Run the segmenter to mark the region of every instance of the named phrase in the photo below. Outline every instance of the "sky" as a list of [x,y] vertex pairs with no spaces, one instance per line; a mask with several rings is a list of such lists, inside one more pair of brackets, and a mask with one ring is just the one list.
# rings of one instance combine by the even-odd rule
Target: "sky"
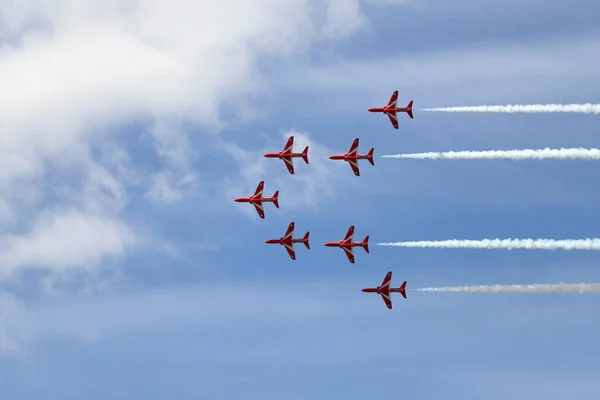
[[[598,294],[511,294],[407,292],[408,299],[392,294],[394,308],[388,311],[380,297],[360,290],[378,285],[389,270],[394,288],[406,280],[408,289],[436,286],[600,282],[598,254],[592,251],[381,248],[375,243],[420,240],[507,238],[582,239],[600,237],[600,178],[593,160],[396,160],[377,156],[411,152],[576,147],[599,147],[597,128],[600,116],[579,114],[461,114],[421,112],[420,108],[491,104],[600,103],[600,4],[596,1],[489,0],[452,2],[437,0],[237,0],[222,2],[181,0],[0,1],[0,399],[279,399],[286,400],[378,397],[470,399],[596,399],[600,388]],[[370,255],[357,248],[355,264],[350,264],[340,249],[323,247],[324,242],[341,240],[351,224],[358,240],[370,234]],[[263,153],[280,151],[291,134],[298,152],[309,144],[309,165],[297,161],[292,177],[281,160],[265,159]],[[361,154],[375,147],[375,167],[361,160],[361,177],[355,177],[346,162],[328,160],[328,155],[345,153],[358,136]],[[400,113],[396,131],[385,116],[368,113],[366,109],[385,105],[395,89],[401,106],[414,99],[414,120]],[[268,196],[279,190],[279,210],[267,203],[262,221],[249,204],[234,203],[233,198],[251,195],[262,179]],[[298,237],[310,230],[310,251],[299,245],[293,262],[282,248],[263,241],[281,237],[292,220]]]

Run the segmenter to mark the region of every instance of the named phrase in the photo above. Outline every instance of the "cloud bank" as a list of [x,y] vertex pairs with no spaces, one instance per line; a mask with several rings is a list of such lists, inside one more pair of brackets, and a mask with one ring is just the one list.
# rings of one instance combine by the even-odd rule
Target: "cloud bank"
[[[138,2],[127,0],[55,1],[27,0],[19,2],[0,0],[0,223],[3,227],[0,239],[4,259],[0,276],[10,275],[22,268],[33,267],[63,270],[99,262],[108,256],[122,256],[145,240],[124,218],[124,213],[134,200],[170,205],[202,191],[202,182],[192,165],[198,156],[191,146],[190,133],[212,133],[259,112],[251,99],[268,89],[268,77],[262,73],[261,63],[284,59],[292,60],[304,57],[312,46],[345,38],[361,29],[366,23],[362,1],[270,0],[218,2],[179,0],[167,3],[157,0]],[[141,125],[143,142],[150,142],[160,166],[142,167],[133,161],[124,144],[136,142],[132,132]]]

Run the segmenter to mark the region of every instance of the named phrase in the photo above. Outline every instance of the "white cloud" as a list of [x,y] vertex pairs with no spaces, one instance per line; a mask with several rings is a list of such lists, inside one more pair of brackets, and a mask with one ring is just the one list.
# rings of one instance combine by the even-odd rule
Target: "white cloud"
[[[258,62],[266,57],[300,59],[316,43],[331,42],[356,32],[366,21],[358,2],[347,3],[335,0],[234,0],[226,2],[183,0],[148,0],[141,2],[126,0],[21,0],[0,0],[0,279],[14,278],[27,269],[44,272],[40,283],[50,293],[61,283],[77,282],[101,290],[99,267],[109,259],[124,257],[141,246],[153,243],[153,248],[179,258],[179,251],[155,233],[133,226],[122,217],[138,192],[155,202],[172,204],[203,189],[194,165],[197,155],[189,135],[204,132],[214,133],[232,123],[247,120],[263,112],[251,101],[251,96],[267,89],[268,77],[262,75]],[[70,333],[92,339],[98,335],[93,319],[82,320],[78,310],[65,320],[61,312],[35,314],[9,294],[0,296],[0,351],[19,352],[23,343],[40,332]],[[331,196],[332,169],[322,161],[330,151],[312,142],[308,136],[297,132],[297,146],[311,145],[311,165],[298,165],[299,175],[290,181],[283,165],[268,165],[268,170],[279,170],[273,186],[280,186],[286,206],[313,204],[324,196]],[[128,128],[138,123],[148,127],[145,138],[153,143],[161,164],[156,170],[136,164],[136,154],[128,154],[121,143],[131,138]],[[266,164],[246,176],[245,183],[258,176]],[[116,302],[100,312],[106,317],[112,315]],[[146,302],[132,304],[133,310],[147,309]],[[155,313],[144,317],[155,324]],[[214,241],[200,244],[214,247]],[[173,314],[169,305],[165,315]],[[252,164],[239,159],[244,166]]]
[[363,10],[366,5],[373,5],[392,6],[406,3],[412,0],[330,0],[327,2],[322,2],[316,7],[323,7],[324,13],[323,23],[320,27],[319,34],[326,39],[334,39],[346,37],[356,33],[369,24],[369,22]]
[[180,192],[173,188],[169,182],[169,178],[166,172],[162,172],[154,175],[152,179],[153,179],[153,183],[150,188],[146,193],[145,196],[155,201],[160,203],[171,204],[180,201],[182,198]]
[[[346,182],[354,177],[346,163],[329,160],[330,155],[339,153],[339,151],[327,147],[315,141],[309,133],[290,130],[280,135],[279,140],[269,140],[269,144],[258,151],[245,150],[233,143],[222,144],[222,149],[229,153],[238,163],[241,171],[239,177],[228,178],[225,182],[225,197],[245,197],[252,194],[261,180],[265,181],[265,196],[271,196],[276,190],[280,191],[279,200],[281,207],[290,208],[309,207],[315,210],[320,202],[335,197],[336,193],[334,188],[340,183]],[[306,165],[301,159],[294,159],[294,166],[295,172],[292,176],[280,159],[268,159],[262,156],[268,152],[277,152],[282,150],[288,138],[294,135],[294,152],[300,152],[309,145],[308,158],[310,163]],[[257,214],[252,207],[236,207],[241,211],[250,216]]]
[[[259,112],[247,96],[265,89],[266,78],[256,64],[260,57],[294,57],[304,54],[315,43],[339,39],[356,32],[365,22],[360,3],[316,0],[236,0],[225,2],[183,0],[134,2],[129,0],[58,0],[50,2],[39,0],[0,0],[0,220],[6,233],[1,239],[4,269],[14,271],[30,266],[63,270],[101,261],[106,256],[124,255],[135,242],[133,231],[120,217],[131,200],[131,186],[145,185],[146,198],[168,204],[175,203],[187,195],[196,194],[202,187],[193,165],[196,155],[190,145],[189,130],[217,131],[237,118],[244,120]],[[149,136],[164,164],[160,170],[149,174],[133,163],[128,154],[110,136],[137,122],[150,126]],[[284,201],[310,203],[315,193],[328,194],[331,177],[328,168],[322,168],[315,156],[315,164],[310,166],[315,181],[299,177],[305,184],[291,188],[299,193]],[[27,235],[18,225],[33,219],[38,221]],[[53,202],[53,207],[37,217],[47,200]],[[219,113],[221,106],[230,106],[224,114]]]
[[[50,32],[40,35],[27,35],[21,38],[19,47],[3,46],[0,61],[0,114],[6,131],[20,130],[20,135],[2,136],[6,149],[17,149],[34,144],[33,148],[46,154],[55,154],[76,139],[96,129],[141,118],[181,117],[193,122],[215,127],[222,123],[217,109],[223,103],[239,106],[244,96],[257,88],[258,76],[254,66],[258,54],[287,55],[307,47],[315,37],[317,29],[311,22],[311,2],[287,0],[260,0],[253,2],[241,1],[222,3],[179,0],[167,4],[158,0],[146,1],[129,10],[124,10],[127,1],[91,1],[84,3],[64,0],[52,3],[32,2],[38,18],[51,27]],[[351,26],[362,15],[354,13],[344,19]],[[3,1],[0,5],[10,10],[12,2]]]
[[196,153],[192,147],[187,135],[183,129],[177,121],[160,120],[155,123],[150,132],[155,141],[155,149],[157,153],[163,160],[166,165],[165,170],[155,174],[152,178],[152,183],[145,196],[159,203],[171,204],[182,200],[183,196],[180,190],[187,189],[187,193],[195,193],[198,188],[198,184],[196,175],[192,170],[192,163],[197,157]]
[[326,37],[334,37],[345,36],[356,32],[366,24],[366,18],[362,13],[360,4],[358,0],[331,0],[328,5],[326,16],[327,23],[324,25],[322,33]]
[[96,215],[87,215],[75,210],[59,211],[40,215],[29,233],[5,235],[0,240],[0,275],[4,276],[12,274],[19,269],[25,267],[46,268],[56,272],[63,272],[72,268],[83,269],[90,268],[99,263],[108,257],[123,256],[128,248],[136,244],[137,240],[136,233],[119,221]]
[[25,334],[25,321],[21,321],[16,325],[14,320],[20,320],[19,316],[23,314],[24,309],[15,297],[7,293],[0,292],[0,353],[12,354],[20,356],[23,354],[22,351],[21,343],[28,340]]

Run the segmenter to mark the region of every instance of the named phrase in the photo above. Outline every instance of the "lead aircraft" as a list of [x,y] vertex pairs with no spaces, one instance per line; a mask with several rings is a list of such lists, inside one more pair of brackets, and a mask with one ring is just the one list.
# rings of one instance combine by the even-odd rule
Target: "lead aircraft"
[[294,222],[291,222],[284,236],[279,239],[270,239],[266,240],[266,244],[279,244],[284,246],[292,260],[296,259],[295,251],[294,247],[294,243],[301,243],[305,245],[307,249],[310,249],[309,240],[309,232],[307,232],[302,239],[298,238],[294,239],[293,235],[295,224]]
[[353,251],[353,247],[363,247],[367,253],[369,253],[368,242],[370,236],[366,236],[363,242],[353,242],[354,226],[351,226],[348,231],[344,239],[338,242],[329,242],[325,243],[325,247],[339,247],[343,249],[348,258],[351,264],[355,262]]
[[265,217],[263,206],[263,203],[267,202],[271,202],[279,209],[278,198],[279,191],[277,190],[271,198],[263,198],[264,181],[260,181],[258,185],[256,190],[253,196],[248,197],[244,198],[237,198],[234,200],[235,202],[250,203],[254,205],[257,212],[260,218],[264,219]]
[[294,174],[293,158],[302,158],[306,164],[309,164],[308,157],[308,152],[309,146],[306,146],[302,153],[293,153],[294,136],[291,136],[282,151],[277,153],[270,153],[264,154],[264,157],[269,158],[279,158],[283,160],[290,174]]
[[397,108],[397,104],[398,92],[397,90],[393,92],[388,105],[383,107],[371,108],[367,111],[372,112],[380,112],[385,114],[389,117],[390,121],[395,129],[398,129],[397,112],[406,112],[411,119],[413,119],[412,109],[413,101],[411,100],[405,108]]
[[390,294],[394,292],[400,293],[406,299],[406,282],[405,280],[399,288],[390,288],[392,276],[392,272],[390,270],[386,275],[381,285],[376,288],[366,288],[362,290],[362,292],[371,293],[376,293],[380,294],[382,298],[388,309],[392,309],[392,302]]

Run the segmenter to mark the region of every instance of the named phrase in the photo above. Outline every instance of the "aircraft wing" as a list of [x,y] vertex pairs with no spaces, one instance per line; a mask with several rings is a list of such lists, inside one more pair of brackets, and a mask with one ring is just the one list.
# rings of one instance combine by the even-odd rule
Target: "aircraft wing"
[[351,226],[348,231],[344,239],[344,241],[348,241],[348,240],[352,241],[354,230],[354,226]]
[[264,219],[265,217],[263,206],[263,205],[264,204],[256,202],[258,203],[251,203],[254,205],[257,212],[260,218]]
[[398,96],[398,90],[394,91],[392,95],[388,104],[388,106],[393,106],[395,109]]
[[293,159],[290,157],[282,157],[282,159],[288,170],[290,174],[294,175],[294,170]]
[[258,196],[262,197],[264,186],[264,181],[260,181],[258,185],[256,190],[254,194],[254,196]]
[[284,244],[285,249],[286,249],[291,259],[294,260],[296,259],[295,252],[293,245],[293,241],[292,243],[288,245],[289,244]]
[[356,153],[357,153],[358,149],[359,142],[359,138],[356,138],[352,144],[349,150],[348,155],[352,155]]
[[283,152],[285,153],[289,152],[290,153],[292,152],[294,140],[294,136],[291,136],[288,140],[284,148]]
[[352,248],[347,248],[343,247],[343,249],[345,252],[350,262],[354,264],[355,261]]
[[396,112],[390,113],[392,112],[388,112],[385,114],[387,114],[390,120],[390,121],[395,129],[398,129],[398,125]]
[[384,293],[380,293],[381,296],[388,309],[392,309],[392,302],[389,293],[385,294]]
[[360,176],[360,172],[357,160],[347,160],[353,171],[356,176]]
[[284,239],[285,239],[292,236],[294,231],[295,223],[293,222],[291,222],[283,238]]
[[389,288],[389,287],[391,283],[392,275],[392,271],[389,271],[384,278],[380,287],[380,288],[384,288],[385,287]]

